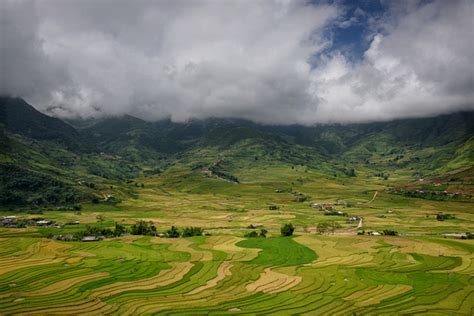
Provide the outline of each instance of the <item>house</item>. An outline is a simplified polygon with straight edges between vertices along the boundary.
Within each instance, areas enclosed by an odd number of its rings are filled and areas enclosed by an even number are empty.
[[[82,238],[83,243],[84,242],[88,242],[99,241],[103,239],[101,236],[86,236]]]
[[[348,221],[359,221],[360,219],[361,218],[357,216],[353,216],[349,218]]]
[[[65,224],[67,225],[77,225],[81,223],[78,221],[70,221]]]
[[[38,220],[40,221],[36,221],[36,225],[43,226],[49,225],[50,223],[50,221],[44,220]]]
[[[372,231],[368,232],[368,235],[373,236],[381,236],[381,233],[380,233],[376,231]]]
[[[310,203],[310,206],[319,210],[323,210],[323,206],[317,203]]]

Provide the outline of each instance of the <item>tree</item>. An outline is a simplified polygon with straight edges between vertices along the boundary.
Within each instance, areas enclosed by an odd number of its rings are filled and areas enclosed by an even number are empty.
[[[116,222],[115,224],[114,235],[115,237],[119,237],[126,233],[126,227],[123,225]]]
[[[281,227],[281,235],[284,236],[292,236],[295,229],[295,227],[290,223],[286,224]]]
[[[105,218],[103,215],[97,215],[96,218],[97,222],[101,224],[104,222]]]
[[[250,232],[245,234],[244,237],[249,238],[254,238],[258,237],[258,233],[256,231],[252,231]]]
[[[201,236],[202,236],[203,232],[203,229],[200,227],[186,227],[183,229],[182,236],[184,237]]]
[[[326,233],[329,229],[329,223],[327,222],[320,222],[322,223],[318,223],[316,228],[318,233],[322,234]]]
[[[134,235],[155,235],[156,233],[156,228],[153,224],[152,222],[148,222],[141,220],[132,225],[131,229],[131,233]]]
[[[317,232],[321,234],[323,234],[329,232],[334,233],[335,229],[336,229],[341,227],[339,223],[335,222],[322,222],[317,225]]]
[[[266,238],[266,234],[269,232],[265,229],[261,229],[260,232],[259,237],[261,237]]]
[[[383,234],[387,236],[397,236],[398,234],[398,232],[393,230],[387,229],[385,230],[383,230]]]
[[[177,227],[173,226],[167,231],[167,233],[168,237],[173,238],[177,238],[181,235],[180,234],[178,230]]]

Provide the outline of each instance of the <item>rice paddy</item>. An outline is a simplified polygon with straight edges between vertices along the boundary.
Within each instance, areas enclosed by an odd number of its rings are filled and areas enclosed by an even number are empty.
[[[210,178],[207,183],[187,183],[187,187],[199,192],[187,192],[172,174],[142,180],[146,185],[139,193],[139,198],[127,200],[117,205],[85,205],[80,214],[60,211],[46,211],[42,216],[57,221],[78,220],[82,224],[58,229],[62,234],[82,229],[86,224],[110,227],[115,222],[130,224],[139,219],[152,220],[161,232],[172,226],[202,226],[209,235],[186,238],[163,238],[152,236],[130,236],[106,239],[99,242],[67,242],[48,239],[44,236],[54,230],[50,228],[0,229],[0,314],[37,315],[61,315],[146,314],[176,315],[275,314],[331,315],[417,314],[472,315],[474,311],[474,241],[443,237],[444,232],[466,232],[474,227],[472,203],[410,199],[384,192],[382,183],[374,181],[362,186],[363,180],[353,179],[322,181],[319,176],[296,171],[285,180],[276,177],[237,185]],[[363,226],[357,230],[357,223],[349,223],[341,216],[325,216],[305,203],[295,203],[291,194],[275,193],[275,189],[303,175],[310,179],[295,188],[300,192],[310,195],[313,202],[352,202],[353,206],[340,208],[349,214],[363,217]],[[315,227],[321,220],[337,222],[342,226],[332,234],[317,234]],[[357,235],[358,230],[382,230],[386,228],[397,229],[403,236],[379,236]],[[268,229],[268,238],[243,238],[249,227]],[[280,226],[291,221],[297,227],[293,237],[280,237]],[[456,220],[439,222],[433,216],[440,210],[456,214]],[[95,223],[97,213],[105,217],[104,223]],[[278,205],[278,210],[269,210],[268,205]]]

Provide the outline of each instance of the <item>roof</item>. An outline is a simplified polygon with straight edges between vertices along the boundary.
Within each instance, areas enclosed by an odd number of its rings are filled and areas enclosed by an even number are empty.
[[[95,236],[86,236],[82,238],[82,241],[96,241],[99,239]]]

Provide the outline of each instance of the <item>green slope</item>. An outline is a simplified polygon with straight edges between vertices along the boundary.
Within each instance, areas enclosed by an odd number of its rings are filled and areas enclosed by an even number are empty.
[[[67,123],[40,113],[21,99],[0,97],[0,161],[2,172],[1,192],[3,204],[42,204],[75,203],[82,200],[101,199],[108,194],[120,197],[133,196],[135,178],[164,172],[170,175],[178,168],[176,184],[181,190],[197,192],[215,187],[215,181],[227,182],[226,186],[264,181],[271,170],[297,169],[318,174],[322,177],[340,178],[363,177],[391,177],[416,180],[421,177],[436,179],[462,173],[463,179],[472,179],[474,135],[474,112],[463,112],[431,118],[399,120],[390,122],[341,125],[295,126],[279,126],[261,125],[244,120],[228,119],[193,120],[186,123],[174,123],[169,121],[151,122],[128,116],[89,120],[71,120]]]

